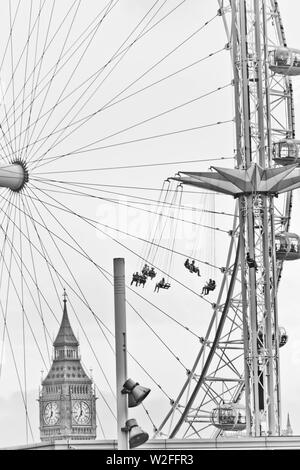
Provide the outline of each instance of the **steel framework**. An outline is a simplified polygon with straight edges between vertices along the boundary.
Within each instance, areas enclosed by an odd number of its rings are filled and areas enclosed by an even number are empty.
[[[269,51],[273,48],[287,45],[277,0],[219,0],[219,13],[223,20],[228,38],[233,67],[233,80],[235,99],[236,146],[235,157],[235,168],[231,170],[216,168],[214,173],[181,172],[174,179],[182,183],[230,194],[237,199],[235,223],[230,233],[231,239],[223,281],[208,330],[194,364],[180,393],[157,431],[157,436],[170,421],[169,437],[174,438],[181,431],[184,437],[202,436],[202,432],[211,424],[211,409],[227,401],[233,404],[245,399],[246,431],[248,436],[281,435],[281,414],[278,316],[277,295],[283,262],[276,258],[275,239],[276,232],[288,232],[292,205],[292,190],[300,186],[300,174],[295,165],[283,168],[276,167],[272,159],[272,145],[284,138],[295,138],[294,108],[292,83],[289,77],[272,73],[269,68]],[[247,262],[246,253],[256,264],[256,269]],[[227,431],[221,427],[214,432],[215,437]],[[179,417],[173,426],[176,411]]]

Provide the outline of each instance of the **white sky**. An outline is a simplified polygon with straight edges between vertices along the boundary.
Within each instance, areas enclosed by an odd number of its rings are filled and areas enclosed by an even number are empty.
[[[29,322],[25,327],[28,409],[35,440],[39,440],[37,395],[42,370],[48,370],[47,349],[42,322],[35,305],[42,305],[43,320],[53,339],[59,326],[46,302],[60,321],[62,286],[68,287],[69,299],[77,314],[69,307],[70,317],[75,333],[79,336],[83,361],[87,369],[92,368],[95,381],[110,404],[114,403],[96,357],[113,387],[115,379],[113,355],[90,311],[77,297],[86,298],[91,308],[109,328],[113,329],[113,290],[97,270],[60,240],[56,239],[69,268],[65,266],[47,231],[38,225],[42,244],[58,272],[64,276],[62,282],[55,280],[58,299],[45,263],[33,248],[36,264],[32,264],[25,219],[21,213],[21,227],[25,234],[21,245],[17,229],[13,240],[17,250],[23,249],[23,257],[31,276],[27,273],[28,288],[24,286],[24,303]],[[206,171],[212,162],[131,169],[68,173],[64,171],[224,157],[231,157],[234,144],[233,123],[125,145],[111,147],[67,157],[35,170],[33,178],[45,177],[70,182],[161,188],[163,181],[177,171],[185,169]],[[229,52],[223,52],[99,114],[86,125],[49,152],[48,157],[64,154],[133,125],[230,83],[231,75]],[[202,0],[186,0],[185,4],[152,32],[134,46],[103,84],[78,117],[82,117],[100,108],[193,32],[216,14],[217,2]],[[0,389],[0,447],[26,442],[24,410],[9,343],[10,337],[23,388],[24,380],[22,329],[22,310],[13,286],[9,283],[5,267],[0,295],[4,313],[8,291],[7,324]],[[67,82],[69,92],[106,63],[154,2],[150,0],[121,0],[103,23],[80,66],[72,73],[80,56],[79,51],[53,82],[43,109],[47,110],[54,105]],[[300,327],[297,297],[299,287],[299,261],[285,265],[279,293],[280,324],[286,328],[289,336],[288,344],[281,350],[281,373],[283,417],[289,410],[294,433],[300,434],[299,376],[300,352]],[[100,142],[97,147],[232,119],[233,107],[231,88],[227,88],[178,110]],[[140,259],[76,217],[49,206],[58,221],[34,200],[30,206],[34,219],[40,221],[36,206],[51,232],[74,246],[74,237],[95,262],[111,272],[113,257],[126,257],[128,282],[132,272],[140,268]],[[128,345],[131,352],[171,397],[175,397],[185,379],[185,372],[134,312],[128,308]],[[149,214],[109,202],[67,194],[49,193],[79,214],[148,239],[153,221]],[[217,19],[189,42],[125,92],[126,96],[222,48],[226,42],[221,17]],[[149,285],[141,294],[203,337],[211,315],[211,308],[181,286],[172,282],[172,289],[155,297]],[[199,342],[129,291],[128,299],[165,341],[187,367],[191,367],[199,347]],[[178,232],[177,249],[188,254],[194,252],[199,259],[224,266],[229,240],[226,234],[184,225],[184,232]],[[129,375],[153,389],[146,404],[156,425],[168,408],[168,401],[134,362],[129,361]],[[48,135],[56,126],[66,125],[80,108],[81,88],[55,110],[45,130],[42,123],[34,134]],[[286,0],[280,2],[288,43],[292,47],[300,48],[298,22],[300,7],[296,0]],[[234,204],[228,198],[186,194],[182,204],[232,213]],[[13,48],[14,66],[26,42],[30,2],[21,1],[21,9],[16,21]],[[67,44],[71,44],[85,25],[94,19],[104,1],[83,0]],[[205,278],[214,276],[220,285],[221,273],[203,266],[201,282],[185,273],[180,259],[174,258],[172,275],[198,293]],[[45,56],[40,79],[54,66],[68,30],[66,24]],[[193,213],[191,220],[229,230],[231,226],[231,217]],[[1,14],[0,41],[0,58],[4,52],[9,30],[9,1],[1,0],[5,14]],[[115,436],[115,424],[100,398],[97,402],[99,415],[107,437]],[[127,195],[124,200],[131,201],[131,195],[157,200],[160,191],[107,188],[106,190]],[[37,52],[42,50],[53,1],[46,1],[41,21]],[[73,1],[67,0],[56,5],[50,31],[54,31]],[[300,196],[295,192],[291,230],[300,233]],[[127,236],[120,236],[120,242],[132,250],[144,254],[147,250],[143,243]],[[11,74],[10,47],[1,72],[2,89],[9,84]],[[300,134],[300,78],[294,78],[297,129]],[[12,260],[11,272],[18,293],[22,286],[17,262]],[[24,56],[15,79],[15,94],[24,81],[25,61]],[[151,424],[140,408],[134,415],[151,434]],[[29,220],[29,236],[33,244],[42,250],[35,228]],[[157,18],[181,2],[168,0]],[[94,192],[89,189],[87,193],[111,199],[121,198],[115,194]],[[29,323],[35,333],[46,364],[42,360],[30,331]],[[156,263],[165,270],[169,259],[161,253]],[[44,100],[38,97],[32,114],[37,117]],[[33,282],[35,270],[42,295],[38,296]],[[35,50],[32,44],[28,58],[32,68]],[[32,181],[45,191],[59,189]],[[50,147],[46,144],[31,159],[36,159]],[[9,108],[13,95],[11,86],[5,101]],[[40,197],[49,203],[49,197],[33,188]],[[15,128],[13,113],[10,119],[12,136]],[[232,165],[232,160],[215,163],[221,166]],[[5,261],[9,266],[10,250],[6,250]],[[34,12],[38,10],[39,0],[33,0]],[[3,319],[0,315],[0,332],[2,340]],[[19,2],[13,0],[12,13]],[[10,225],[9,236],[13,238],[13,230]],[[94,355],[86,338],[93,345]],[[144,206],[153,211],[156,206]],[[40,172],[59,172],[45,175]],[[2,106],[2,120],[6,112]],[[59,124],[67,112],[67,119]],[[98,438],[103,437],[98,427]],[[56,183],[63,189],[67,185]]]

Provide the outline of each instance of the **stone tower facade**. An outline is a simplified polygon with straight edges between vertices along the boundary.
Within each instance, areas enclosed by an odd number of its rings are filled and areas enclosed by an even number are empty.
[[[43,380],[39,398],[40,422],[40,436],[42,441],[65,440],[73,440],[96,439],[96,399],[92,380],[88,377],[81,364],[78,348],[79,348],[79,343],[72,330],[68,316],[67,309],[67,299],[65,293],[64,298],[63,316],[59,331],[54,342],[54,356],[51,368],[45,379]]]

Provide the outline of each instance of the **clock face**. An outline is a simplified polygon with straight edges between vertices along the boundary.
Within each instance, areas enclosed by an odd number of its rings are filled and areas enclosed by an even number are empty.
[[[82,401],[76,401],[73,405],[72,411],[73,417],[76,423],[80,425],[84,425],[89,423],[91,415],[90,408],[88,404],[86,402]]]
[[[58,422],[59,418],[59,408],[57,403],[55,402],[48,402],[44,409],[44,420],[47,425],[54,425]]]

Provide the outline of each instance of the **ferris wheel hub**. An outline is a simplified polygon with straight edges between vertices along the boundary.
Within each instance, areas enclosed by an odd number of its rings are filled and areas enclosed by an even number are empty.
[[[2,165],[0,168],[0,187],[9,189],[15,192],[21,191],[25,185],[29,181],[28,170],[26,164],[20,160],[16,160],[8,165]]]

